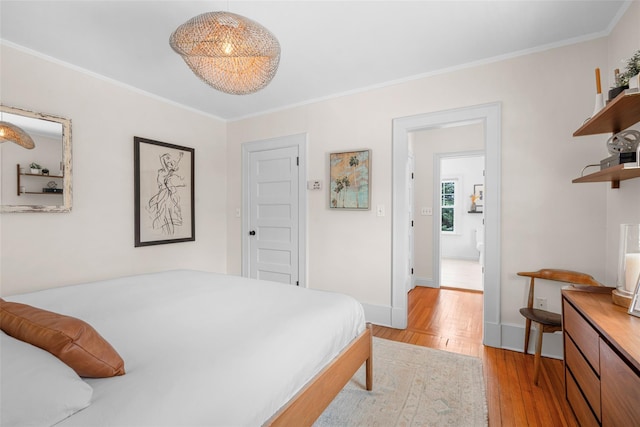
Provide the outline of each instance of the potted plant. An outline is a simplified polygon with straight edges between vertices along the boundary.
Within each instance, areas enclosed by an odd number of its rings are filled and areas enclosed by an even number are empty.
[[[40,174],[41,166],[35,162],[32,162],[30,165],[30,170],[31,174]]]
[[[629,88],[629,83],[632,78],[636,78],[640,72],[640,49],[635,54],[626,61],[626,69],[623,73],[619,73],[616,69],[614,80],[614,85],[609,92],[609,100],[613,100],[617,96],[625,90]]]

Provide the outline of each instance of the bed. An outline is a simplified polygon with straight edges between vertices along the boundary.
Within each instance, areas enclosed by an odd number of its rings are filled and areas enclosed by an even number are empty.
[[[31,417],[50,416],[36,399],[59,399],[55,404],[68,412],[54,415],[62,419],[38,423],[61,426],[208,426],[311,425],[364,362],[367,372],[366,389],[372,388],[371,328],[365,324],[362,306],[354,299],[345,295],[299,288],[288,285],[199,271],[181,270],[127,277],[6,297],[5,302],[18,303],[83,320],[93,327],[124,361],[125,374],[104,378],[79,378],[75,372],[61,374],[70,385],[59,385],[45,378],[58,370],[48,366],[61,361],[51,354],[2,332],[1,407],[3,425],[29,425]],[[64,394],[81,396],[74,406],[64,400]],[[43,368],[31,378],[23,378],[34,366]],[[35,404],[39,410],[29,410]]]

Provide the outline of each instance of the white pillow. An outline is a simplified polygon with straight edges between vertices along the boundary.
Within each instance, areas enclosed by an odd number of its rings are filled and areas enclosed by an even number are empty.
[[[90,405],[93,389],[85,382],[69,367],[50,353],[32,345],[16,339],[0,331],[0,426],[51,426]]]

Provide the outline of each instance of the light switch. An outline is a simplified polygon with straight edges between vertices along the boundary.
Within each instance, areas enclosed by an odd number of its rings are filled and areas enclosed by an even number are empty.
[[[377,210],[376,208],[377,216],[380,217],[384,217],[385,215],[385,206],[383,205],[377,205]]]
[[[424,216],[431,216],[432,214],[432,208],[430,207],[422,207],[421,210],[421,215]]]
[[[322,188],[322,181],[320,180],[311,180],[307,182],[307,189],[310,190],[321,190]]]

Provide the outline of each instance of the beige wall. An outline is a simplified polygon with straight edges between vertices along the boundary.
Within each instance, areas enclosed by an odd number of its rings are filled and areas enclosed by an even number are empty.
[[[523,302],[526,282],[515,274],[519,271],[552,266],[586,271],[604,280],[606,265],[607,190],[605,184],[571,184],[584,166],[603,159],[603,141],[596,139],[577,140],[571,135],[592,112],[594,96],[593,69],[607,61],[607,38],[582,43],[337,98],[230,123],[228,129],[228,164],[239,164],[241,143],[304,132],[309,136],[309,179],[326,179],[328,152],[356,148],[373,149],[372,206],[385,205],[387,217],[377,217],[374,210],[367,212],[334,212],[327,209],[326,192],[309,192],[308,249],[308,282],[312,288],[338,291],[353,295],[364,303],[389,307],[391,295],[391,126],[394,118],[494,102],[502,103],[502,201],[501,316],[504,323],[521,324],[522,319],[517,310]],[[228,270],[236,273],[240,271],[240,221],[232,217],[229,224]],[[228,215],[240,204],[240,169],[229,170]],[[559,289],[555,287],[543,288],[548,294],[550,308],[559,310]]]
[[[233,214],[241,205],[241,143],[299,133],[308,134],[308,178],[328,181],[328,153],[347,149],[372,148],[372,206],[384,205],[387,216],[377,217],[375,211],[328,211],[326,190],[308,193],[307,271],[309,287],[348,293],[366,304],[388,307],[391,299],[391,213],[392,190],[391,131],[394,118],[496,102],[502,105],[501,183],[501,322],[520,325],[523,321],[517,310],[524,300],[525,282],[515,272],[543,267],[560,267],[585,271],[607,282],[615,275],[617,251],[617,227],[620,222],[640,222],[640,180],[622,182],[620,190],[610,190],[607,184],[571,184],[584,166],[606,157],[605,135],[573,139],[572,133],[592,113],[594,94],[593,68],[612,69],[638,48],[640,7],[635,1],[609,37],[419,79],[228,123],[180,107],[78,71],[2,45],[1,83],[3,104],[69,117],[73,120],[74,182],[74,206],[71,214],[3,214],[0,218],[1,246],[0,278],[2,295],[114,276],[173,268],[194,268],[239,274],[241,267],[240,220]],[[143,248],[133,248],[133,135],[196,148],[196,242]],[[558,287],[541,288],[548,295],[550,308],[559,311]]]
[[[16,213],[0,215],[1,236],[0,291],[5,295],[117,276],[175,268],[193,268],[226,272],[226,174],[225,123],[202,114],[192,112],[119,85],[3,45],[1,52],[0,86],[3,104],[65,117],[72,119],[73,174],[73,208],[71,213]],[[134,248],[134,234],[133,139],[134,135],[195,148],[196,194],[196,241],[192,242],[139,248]]]

